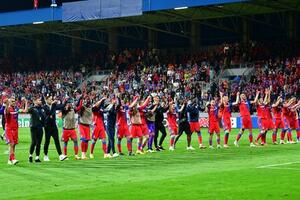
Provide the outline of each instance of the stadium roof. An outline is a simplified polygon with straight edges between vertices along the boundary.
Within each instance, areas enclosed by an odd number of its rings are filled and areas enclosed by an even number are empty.
[[[101,20],[85,21],[69,23],[63,23],[59,21],[48,23],[0,27],[0,37],[19,37],[21,38],[28,35],[47,34],[51,34],[68,37],[75,38],[77,37],[71,34],[69,34],[77,31],[93,30],[106,31],[110,28],[115,27],[131,27],[129,26],[141,27],[154,30],[159,32],[163,32],[183,37],[189,37],[187,33],[175,33],[166,29],[157,28],[156,24],[160,24],[176,22],[191,21],[199,22],[201,24],[228,31],[234,31],[220,23],[211,23],[209,19],[218,19],[230,17],[238,17],[264,24],[269,25],[267,20],[256,19],[254,15],[273,13],[278,13],[290,11],[294,11],[298,12],[300,9],[300,1],[290,0],[255,0],[253,1],[247,1],[240,3],[225,4],[209,6],[193,7],[185,9],[177,10],[172,9],[147,12],[145,12],[140,16],[110,19]],[[86,40],[84,37],[78,36],[78,39]]]

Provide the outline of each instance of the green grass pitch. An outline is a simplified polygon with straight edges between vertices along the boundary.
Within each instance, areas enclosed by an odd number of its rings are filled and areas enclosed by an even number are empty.
[[[237,130],[233,131],[229,139],[230,149],[207,149],[203,150],[197,149],[193,153],[185,150],[186,140],[184,134],[180,141],[175,152],[168,151],[130,157],[126,156],[107,160],[103,159],[100,142],[96,144],[95,160],[77,161],[71,159],[63,162],[59,162],[52,140],[49,155],[52,162],[37,164],[28,164],[27,159],[30,140],[29,129],[21,128],[19,137],[20,143],[17,147],[16,157],[21,161],[18,166],[7,166],[7,146],[0,141],[0,199],[113,199],[143,200],[152,199],[167,200],[220,199],[224,200],[263,199],[289,199],[293,200],[299,198],[300,171],[300,145],[280,145],[274,146],[270,144],[265,147],[250,148],[248,144],[248,132],[243,136],[240,143],[241,148],[234,148],[233,143]],[[207,130],[203,128],[204,143],[208,143]],[[73,155],[73,145],[69,142],[69,156]],[[197,147],[197,139],[195,134],[193,140],[193,146]],[[258,130],[254,130],[254,139],[257,135]],[[169,137],[166,138],[165,148],[168,143]],[[124,139],[123,149],[126,150]],[[267,141],[270,141],[270,133]]]

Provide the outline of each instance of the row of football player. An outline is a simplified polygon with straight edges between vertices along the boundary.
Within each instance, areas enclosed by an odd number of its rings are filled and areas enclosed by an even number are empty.
[[[171,134],[169,150],[174,150],[177,142],[181,135],[185,132],[187,136],[187,150],[195,150],[191,145],[191,136],[193,132],[197,133],[199,144],[199,148],[206,148],[203,144],[199,121],[199,113],[204,111],[198,104],[196,99],[176,99],[162,100],[158,96],[143,98],[135,96],[129,104],[120,98],[114,98],[108,99],[104,96],[94,104],[89,95],[84,95],[78,94],[78,99],[76,104],[72,99],[67,99],[64,103],[60,104],[51,96],[35,98],[32,106],[28,106],[27,100],[23,98],[21,108],[18,108],[14,98],[7,99],[1,109],[5,117],[5,133],[7,142],[10,146],[9,160],[8,164],[15,164],[19,162],[15,159],[15,145],[18,144],[18,113],[29,113],[31,116],[31,143],[29,153],[29,162],[33,162],[33,153],[36,152],[35,162],[40,162],[40,149],[44,131],[46,138],[44,148],[44,161],[49,161],[48,150],[50,138],[53,137],[60,160],[67,160],[67,146],[70,139],[74,142],[75,159],[87,159],[88,142],[92,139],[90,158],[93,158],[94,147],[98,139],[102,140],[102,147],[105,158],[116,157],[123,154],[121,148],[121,141],[125,136],[127,140],[128,155],[133,156],[132,143],[133,139],[137,139],[137,149],[136,154],[143,154],[146,147],[148,152],[153,152],[153,141],[156,151],[164,150],[163,143],[166,136],[166,131],[163,124],[164,116],[166,112],[169,129]],[[221,121],[225,133],[224,140],[224,148],[228,148],[228,140],[231,129],[231,106],[238,106],[242,121],[242,127],[234,143],[238,147],[238,142],[245,130],[249,129],[249,141],[251,147],[255,147],[260,139],[263,146],[266,142],[266,137],[267,131],[273,131],[272,140],[273,144],[277,144],[277,131],[281,129],[281,139],[280,143],[283,143],[286,131],[289,143],[294,143],[290,132],[295,129],[297,132],[297,140],[300,139],[299,123],[297,114],[300,104],[295,98],[286,99],[283,101],[282,97],[278,97],[275,102],[271,103],[270,95],[271,91],[267,89],[263,92],[257,91],[255,99],[251,101],[248,101],[245,94],[237,94],[236,102],[230,102],[228,97],[220,92],[220,97],[211,100],[207,103],[205,111],[208,112],[209,124],[209,148],[213,148],[212,141],[213,135],[216,134],[217,140],[217,148],[221,148],[220,141],[220,131],[219,122]],[[250,111],[250,104],[256,105],[257,109],[258,123],[260,127],[260,133],[253,144],[252,125]],[[63,126],[62,139],[64,143],[64,152],[62,153],[59,142],[58,131],[56,124],[56,110],[62,110]],[[76,125],[75,113],[79,114],[79,123],[78,128],[80,133],[81,143],[81,158],[78,154],[78,144],[75,123]],[[118,140],[117,144],[119,155],[115,149],[115,128],[117,124],[117,136]],[[130,129],[127,122],[127,114],[129,114],[131,123]],[[104,113],[107,113],[107,125],[104,124]],[[95,125],[91,136],[90,126]],[[162,134],[158,143],[159,132]],[[108,146],[106,142],[106,135],[108,138]]]

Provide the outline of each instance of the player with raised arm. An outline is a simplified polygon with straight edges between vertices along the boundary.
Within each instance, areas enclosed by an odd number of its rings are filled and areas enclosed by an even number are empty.
[[[78,128],[80,133],[81,147],[82,154],[81,159],[85,160],[88,159],[86,155],[86,153],[88,149],[88,142],[90,141],[91,137],[90,131],[90,127],[92,124],[92,108],[91,101],[88,95],[85,95],[85,97],[81,97],[79,101],[79,105],[76,108],[76,112],[78,112],[79,116],[79,123]]]
[[[153,99],[154,101],[152,105],[148,106],[147,111],[146,117],[147,119],[147,124],[149,132],[149,138],[148,143],[146,139],[144,142],[143,147],[146,146],[146,141],[148,146],[147,152],[152,153],[154,152],[152,146],[153,146],[153,142],[155,138],[155,131],[156,125],[155,127],[156,116],[156,112],[155,112],[159,104],[159,99],[156,95]]]
[[[18,114],[21,113],[26,113],[28,110],[28,104],[26,99],[22,97],[22,101],[24,105],[24,109],[19,109],[16,105],[16,103],[15,98],[9,98],[5,103],[5,108],[4,112],[6,121],[5,122],[5,130],[6,130],[5,134],[7,144],[9,144],[9,157],[8,164],[11,165],[15,165],[19,162],[15,157],[15,148],[18,143],[18,128],[19,130],[18,123]]]
[[[198,100],[199,99],[195,98],[190,101],[189,101],[187,105],[188,119],[190,127],[190,129],[191,133],[192,133],[196,132],[197,134],[199,146],[200,149],[204,149],[206,148],[203,144],[202,140],[202,136],[201,129],[199,121],[199,113],[200,111],[204,111],[204,109],[201,109],[200,105],[198,104]]]
[[[290,117],[291,119],[290,109],[291,107],[293,102],[293,98],[290,99],[286,98],[283,104],[282,112],[283,114],[283,118],[286,130],[287,130],[287,143],[291,144],[295,144],[296,142],[293,140],[292,135],[291,122],[290,124],[291,120]],[[284,140],[284,137],[283,138]]]
[[[139,105],[138,104],[139,97],[137,96],[135,97],[134,97],[133,101],[130,105],[129,108],[129,112],[131,123],[131,137],[134,138],[138,138],[138,142],[137,154],[145,154],[142,152],[143,138],[143,130],[142,125],[143,127],[142,121],[141,114],[148,104],[150,100],[151,97],[150,96],[145,100],[143,104]]]
[[[257,100],[258,101],[255,101],[257,116],[257,123],[259,131],[259,133],[255,141],[255,144],[258,145],[258,143],[259,139],[261,139],[264,133],[264,131],[262,125],[262,120],[264,113],[264,109],[265,105],[264,103],[264,99],[261,95]],[[257,92],[259,92],[258,90]]]
[[[118,96],[117,109],[117,140],[118,138],[117,145],[119,155],[124,155],[124,153],[122,151],[122,146],[121,148],[122,140],[125,137],[127,141],[127,148],[129,157],[134,155],[132,149],[132,140],[128,125],[127,120],[127,115],[128,105],[126,105],[124,101],[119,97]]]
[[[92,106],[93,118],[93,126],[94,124],[92,135],[92,140],[90,152],[90,158],[93,159],[94,157],[94,150],[96,143],[98,139],[102,141],[102,149],[104,156],[104,158],[110,158],[110,154],[107,154],[107,149],[106,134],[104,120],[103,110],[104,102],[106,99],[106,97],[103,97]]]
[[[298,111],[296,110],[300,108],[300,101],[297,102],[296,98],[294,96],[291,101],[292,101],[290,111],[290,122],[289,122],[291,130],[295,130],[297,135],[297,143],[299,143],[300,141],[300,129],[298,121],[298,117],[299,117],[297,112]]]
[[[175,103],[172,101],[170,101],[169,104],[169,111],[167,113],[167,119],[168,125],[170,132],[170,144],[169,149],[170,151],[174,151],[175,149],[175,144],[174,146],[175,141],[175,137],[176,137],[178,133],[177,116]],[[176,99],[175,100],[176,102]]]
[[[268,89],[266,89],[265,92],[265,98],[263,103],[264,105],[262,119],[263,134],[261,138],[261,145],[266,145],[266,137],[267,131],[272,130],[273,130],[273,134],[275,132],[274,128],[273,119],[271,112],[270,99],[270,92],[272,92]]]
[[[224,148],[228,148],[229,147],[228,144],[229,135],[231,131],[231,114],[232,104],[229,100],[228,96],[224,95],[221,91],[220,93],[220,106],[221,120],[224,132],[225,132],[224,139]]]
[[[74,106],[74,101],[71,99],[67,99],[69,100],[66,100],[64,108],[62,110],[63,130],[62,136],[62,140],[64,143],[64,155],[67,156],[67,148],[69,139],[71,139],[73,141],[74,145],[74,150],[75,158],[76,160],[80,160],[80,158],[78,155],[78,143],[76,131],[75,129],[76,125],[75,111]]]
[[[246,129],[250,130],[249,131],[249,137],[250,147],[255,147],[254,143],[253,145],[252,125],[251,117],[250,112],[250,105],[255,103],[259,95],[259,92],[256,93],[256,96],[254,101],[249,101],[244,93],[240,94],[239,92],[237,93],[236,102],[233,103],[233,105],[239,105],[240,114],[242,123],[242,127],[239,132],[237,136],[235,142],[234,140],[234,145],[237,147],[239,147],[238,141],[239,141],[245,130]]]
[[[217,148],[221,148],[220,141],[220,131],[218,115],[219,111],[219,107],[216,105],[216,101],[214,99],[209,102],[208,101],[207,108],[209,123],[209,131],[208,129],[209,135],[209,148],[212,149],[214,148],[212,144],[212,140],[214,133],[217,135]]]
[[[282,104],[283,100],[281,96],[279,96],[276,101],[276,102],[272,104],[272,110],[275,121],[275,134],[272,139],[273,140],[273,144],[277,143],[277,133],[279,129],[281,129],[280,140],[280,144],[284,144],[284,138],[286,130],[285,127],[284,123],[282,117],[283,119],[282,112]]]

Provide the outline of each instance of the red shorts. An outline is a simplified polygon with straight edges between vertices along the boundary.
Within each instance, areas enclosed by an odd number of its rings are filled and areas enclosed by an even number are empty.
[[[245,116],[241,117],[242,119],[242,128],[245,129],[252,129],[252,124],[251,117],[249,116]]]
[[[210,134],[215,133],[220,133],[220,128],[218,123],[216,122],[210,122],[209,125],[209,132]]]
[[[262,121],[262,126],[263,130],[270,130],[274,128],[274,126],[273,121],[269,119],[263,118]]]
[[[91,139],[90,132],[90,127],[89,125],[85,125],[79,124],[80,139],[83,141],[89,141]]]
[[[198,122],[189,122],[190,126],[190,129],[192,133],[195,132],[199,132],[201,130],[200,127],[200,123]]]
[[[76,140],[77,140],[77,135],[75,129],[71,130],[68,130],[64,129],[62,135],[62,141],[64,142],[68,142],[69,139]]]
[[[226,118],[224,119],[222,119],[222,124],[224,131],[229,131],[230,132],[232,128],[231,125],[231,119],[229,118],[230,119]]]
[[[143,124],[141,125],[142,135],[145,136],[149,135],[149,130],[147,124]]]
[[[118,138],[130,137],[131,136],[127,125],[120,125],[122,126],[118,126],[117,135]]]
[[[263,127],[262,129],[262,120],[259,116],[257,119],[257,124],[260,131],[262,131]]]
[[[290,129],[294,130],[299,128],[299,124],[297,119],[289,119],[288,122],[289,120],[289,125]]]
[[[92,138],[96,140],[99,139],[106,139],[106,132],[104,127],[102,126],[95,126],[92,134]]]
[[[18,128],[6,128],[5,132],[6,142],[8,144],[18,144]]]
[[[138,138],[143,136],[142,132],[142,128],[140,127],[143,125],[136,124],[132,124],[131,128],[130,132],[131,130],[131,137],[134,138]]]
[[[280,129],[285,128],[283,121],[281,118],[277,118],[276,120],[275,118],[275,128],[277,129],[282,128]]]
[[[273,121],[274,120],[270,119],[268,121],[268,127],[270,130],[274,129],[275,126]]]
[[[178,129],[177,124],[169,124],[169,128],[171,131],[171,135],[177,135],[178,133]]]

